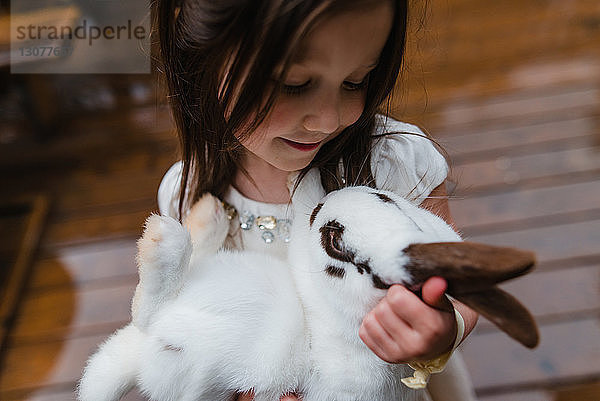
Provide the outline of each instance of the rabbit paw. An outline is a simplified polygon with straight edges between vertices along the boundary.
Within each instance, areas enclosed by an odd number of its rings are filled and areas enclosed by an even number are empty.
[[[216,252],[223,244],[229,230],[229,220],[223,206],[222,202],[217,198],[207,193],[202,196],[192,207],[184,222],[185,227],[189,230],[194,247],[194,251],[204,251],[212,253]]]
[[[185,229],[175,220],[169,217],[161,216],[153,214],[146,220],[144,232],[142,236],[138,241],[138,264],[140,267],[149,268],[155,267],[161,270],[180,265],[185,256],[188,251],[189,237]]]
[[[144,329],[148,324],[154,311],[159,307],[161,302],[169,298],[178,291],[188,268],[192,247],[189,235],[186,229],[181,226],[177,220],[165,216],[151,215],[146,221],[144,233],[138,241],[138,249],[137,260],[140,280],[136,289],[132,305],[132,315],[134,323],[139,329]]]

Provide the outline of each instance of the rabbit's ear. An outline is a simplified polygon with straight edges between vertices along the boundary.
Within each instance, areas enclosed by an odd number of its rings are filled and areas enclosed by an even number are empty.
[[[409,257],[409,261],[404,267],[410,273],[414,285],[420,284],[433,276],[439,276],[445,278],[448,282],[448,292],[452,295],[471,292],[489,288],[495,284],[524,274],[530,271],[535,263],[535,256],[532,252],[471,242],[445,242],[435,243],[413,244],[404,249],[404,253]]]
[[[529,348],[535,347],[539,340],[538,330],[533,318],[526,308],[513,297],[495,286],[495,284],[528,273],[535,263],[534,253],[511,248],[507,248],[469,242],[449,242],[445,243],[412,244],[403,251],[410,258],[405,267],[412,277],[413,285],[417,287],[433,275],[445,278],[448,284],[447,293],[480,313],[517,341]]]
[[[462,293],[455,296],[456,299],[470,307],[485,317],[510,336],[528,348],[534,348],[539,343],[539,335],[537,326],[532,316],[526,308],[517,300],[513,296],[498,288],[494,287],[487,290],[469,293]]]

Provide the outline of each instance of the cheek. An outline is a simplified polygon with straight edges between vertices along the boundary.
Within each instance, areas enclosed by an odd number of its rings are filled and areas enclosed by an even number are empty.
[[[279,132],[279,133],[284,132],[298,125],[299,121],[301,121],[302,111],[301,104],[290,99],[285,99],[281,96],[275,103],[264,123],[268,125],[270,131]]]
[[[346,100],[341,111],[341,124],[344,126],[348,126],[354,123],[358,120],[362,113],[364,109],[365,101],[365,95],[363,92],[362,94],[353,96],[347,99]]]
[[[252,152],[256,152],[259,148],[270,140],[290,130],[293,126],[297,112],[299,108],[295,108],[287,102],[276,102],[262,123],[252,132],[250,136],[241,141],[242,145]]]

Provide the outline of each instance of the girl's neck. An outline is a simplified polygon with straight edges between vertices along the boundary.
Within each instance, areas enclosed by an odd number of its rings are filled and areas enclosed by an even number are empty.
[[[233,185],[242,195],[250,199],[266,203],[284,204],[290,202],[290,196],[287,184],[289,172],[278,169],[259,158],[251,154],[244,158],[244,166],[251,178],[250,180],[241,170],[237,172]]]

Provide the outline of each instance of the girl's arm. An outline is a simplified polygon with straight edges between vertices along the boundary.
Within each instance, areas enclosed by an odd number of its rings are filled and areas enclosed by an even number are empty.
[[[450,212],[447,192],[445,182],[434,189],[431,193],[428,198],[423,201],[420,206],[430,211],[445,220],[455,231],[457,228]],[[474,329],[478,319],[478,314],[467,306],[455,300],[452,305],[456,308],[463,318],[465,322],[465,331],[463,339]]]
[[[422,299],[401,285],[392,286],[384,298],[365,318],[359,332],[360,337],[375,354],[387,362],[398,363],[421,360],[430,360],[438,357],[451,349],[457,334],[457,325],[453,311],[453,307],[461,314],[465,323],[464,339],[473,330],[479,315],[460,302],[455,301],[451,303],[445,295],[446,281],[438,277],[434,277],[427,280],[422,289]],[[445,184],[441,183],[421,205],[441,217],[454,227],[454,224],[450,215]]]

